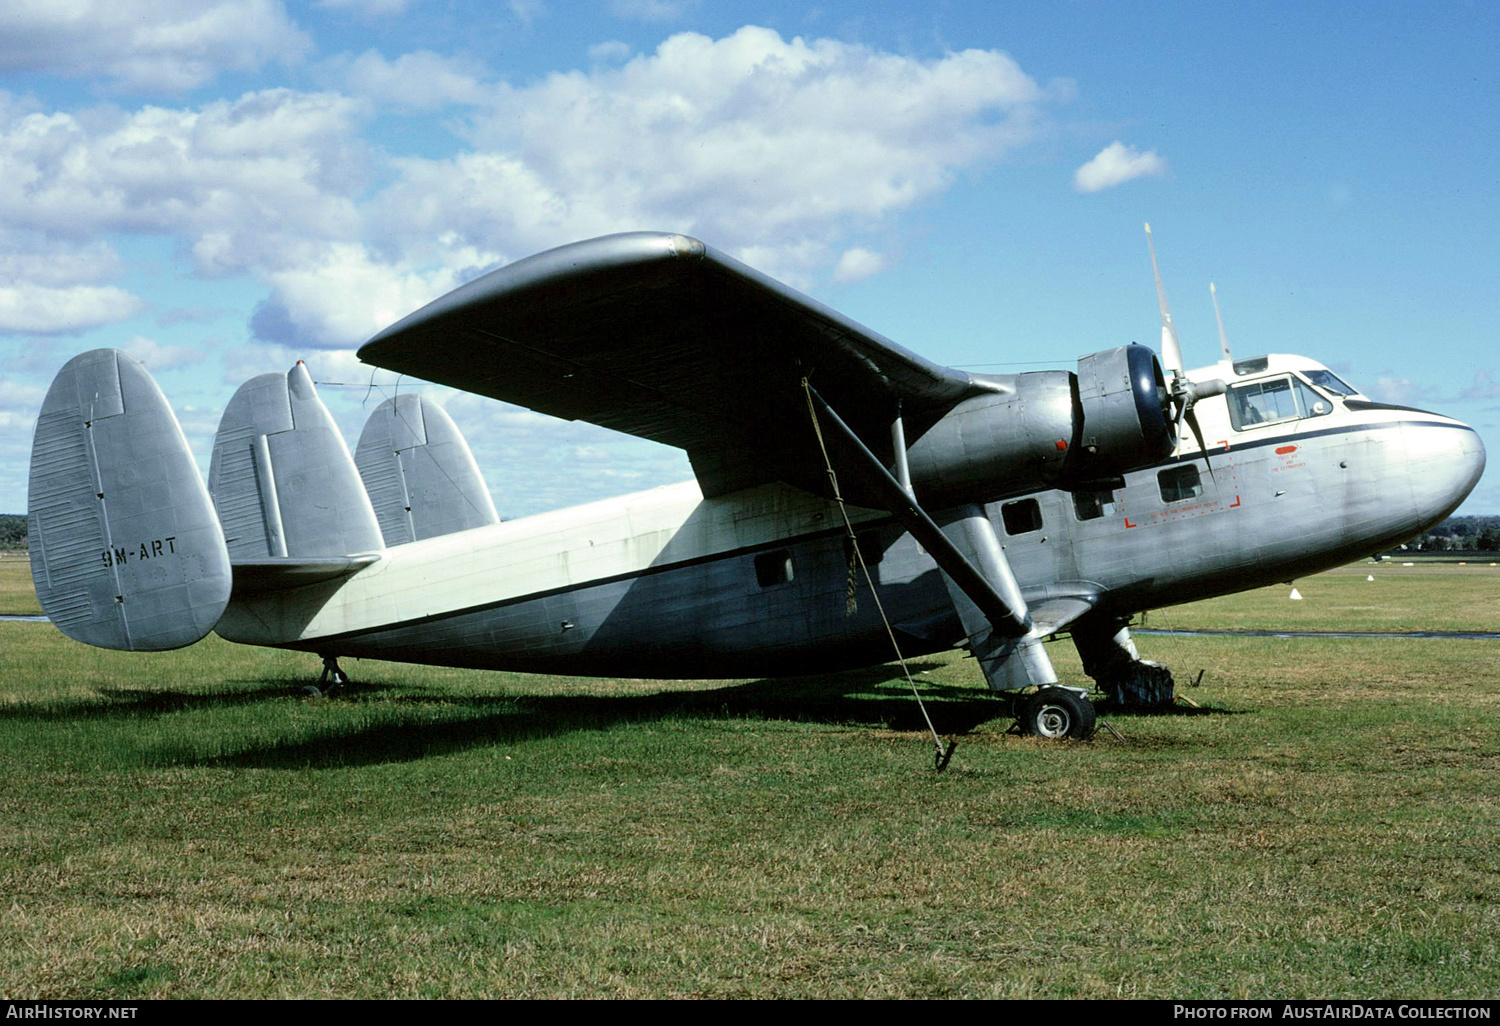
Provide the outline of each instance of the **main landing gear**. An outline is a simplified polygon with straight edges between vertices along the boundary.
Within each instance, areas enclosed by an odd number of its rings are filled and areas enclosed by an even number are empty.
[[[1096,717],[1093,705],[1083,690],[1057,685],[1047,685],[1034,692],[1017,698],[1015,708],[1017,724],[1022,733],[1049,739],[1068,738],[1083,740],[1092,736],[1096,726]]]
[[[336,657],[326,655],[323,659],[323,669],[317,683],[305,686],[304,690],[310,697],[327,697],[340,687],[348,683],[349,679],[338,665]]]

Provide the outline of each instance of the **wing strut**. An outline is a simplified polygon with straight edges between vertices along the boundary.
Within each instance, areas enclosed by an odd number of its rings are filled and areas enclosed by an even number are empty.
[[[896,519],[917,539],[943,572],[963,625],[992,689],[1007,690],[1057,682],[1057,678],[1034,627],[1025,602],[992,527],[979,505],[962,506],[945,517],[946,527],[940,527],[876,457],[810,383],[804,383],[809,397],[832,430],[829,438],[839,449],[840,465],[847,467]]]

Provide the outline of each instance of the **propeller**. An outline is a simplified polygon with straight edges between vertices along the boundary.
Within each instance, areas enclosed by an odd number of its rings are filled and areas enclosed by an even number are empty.
[[[1145,227],[1159,304],[1162,332],[1161,352],[1164,369],[1170,374],[1169,399],[1174,408],[1174,437],[1180,439],[1182,425],[1185,420],[1202,453],[1211,478],[1214,474],[1204,437],[1193,407],[1198,400],[1224,394],[1226,384],[1219,379],[1196,383],[1186,376],[1180,343],[1176,332],[1158,265],[1150,225],[1146,222]],[[1227,355],[1227,341],[1224,348]]]
[[[1223,358],[1227,362],[1233,361],[1217,298],[1216,288],[1211,280],[1210,287],[1219,333]]]

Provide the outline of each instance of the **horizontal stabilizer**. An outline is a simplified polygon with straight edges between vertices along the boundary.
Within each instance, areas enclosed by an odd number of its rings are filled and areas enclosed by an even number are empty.
[[[233,593],[236,598],[310,585],[346,577],[377,561],[379,557],[375,553],[357,556],[302,558],[284,558],[235,559],[232,564],[233,580]]]
[[[207,491],[168,402],[144,367],[116,350],[95,350],[74,358],[59,373],[46,396],[35,430],[29,481],[29,532],[33,574],[38,597],[49,618],[69,637],[100,647],[139,651],[166,650],[194,643],[214,627],[229,600],[231,580],[228,552]]]
[[[372,503],[387,547],[500,522],[499,517],[467,442],[445,410],[433,402],[413,393],[390,398],[379,406],[366,423],[356,448],[355,462]]]
[[[265,374],[244,383],[227,404],[214,444],[208,484],[230,554],[236,562],[248,559],[341,556],[383,549],[379,526],[348,449],[329,412],[318,397],[305,366],[300,361],[286,374]]]

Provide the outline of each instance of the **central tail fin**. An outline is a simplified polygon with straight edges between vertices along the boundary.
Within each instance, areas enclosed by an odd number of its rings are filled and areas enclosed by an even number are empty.
[[[209,487],[229,552],[234,561],[342,556],[377,551],[384,547],[378,523],[348,449],[329,412],[318,397],[305,365],[300,361],[286,374],[264,374],[241,385],[225,409],[213,447]]]

